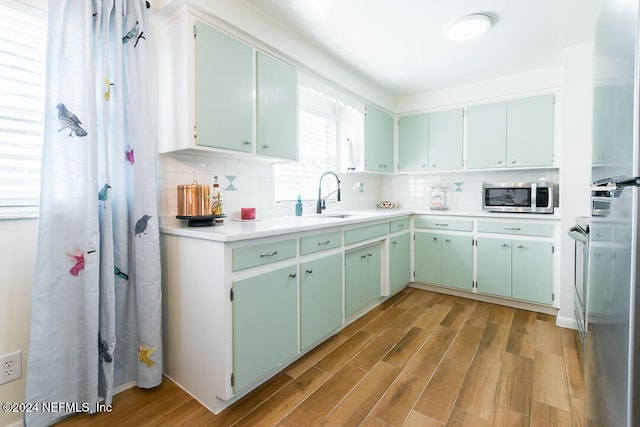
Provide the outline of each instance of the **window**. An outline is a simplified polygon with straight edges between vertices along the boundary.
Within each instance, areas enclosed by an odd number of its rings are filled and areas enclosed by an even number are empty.
[[[24,216],[36,213],[39,199],[40,173],[40,163],[43,133],[46,53],[46,2],[31,0],[4,0],[0,6],[0,216]]]
[[[298,122],[298,162],[274,165],[275,202],[296,200],[299,195],[305,200],[316,200],[318,195],[318,186],[320,177],[325,171],[343,172],[349,170],[357,170],[354,152],[359,151],[353,148],[363,141],[364,117],[360,111],[324,94],[332,88],[322,87],[323,93],[300,85],[299,92],[299,100],[300,106]],[[335,180],[327,179],[323,181],[322,196],[326,195],[337,189]],[[335,194],[325,200],[336,200]]]
[[[315,199],[317,195],[318,181],[322,173],[328,170],[337,170],[337,124],[335,118],[319,115],[318,113],[301,110],[299,114],[299,134],[298,163],[288,163],[274,166],[275,190],[276,201],[296,200],[298,195],[307,200]]]

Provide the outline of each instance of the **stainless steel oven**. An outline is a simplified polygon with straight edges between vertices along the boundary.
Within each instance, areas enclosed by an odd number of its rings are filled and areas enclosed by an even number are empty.
[[[569,229],[568,234],[574,241],[574,311],[580,337],[583,343],[586,336],[586,302],[588,278],[589,237],[590,231],[589,218],[585,217],[577,217],[575,225]]]

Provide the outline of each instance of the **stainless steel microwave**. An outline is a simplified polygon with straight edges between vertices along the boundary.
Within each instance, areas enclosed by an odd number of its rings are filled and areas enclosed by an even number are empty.
[[[554,208],[558,206],[558,185],[550,182],[520,182],[514,183],[482,184],[482,209],[486,211],[499,212],[526,213],[554,213]]]

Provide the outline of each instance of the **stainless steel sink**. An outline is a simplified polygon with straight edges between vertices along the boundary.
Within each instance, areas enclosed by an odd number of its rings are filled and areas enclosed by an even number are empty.
[[[348,218],[352,216],[354,216],[350,214],[322,214],[324,215],[319,215],[320,217],[333,218]]]

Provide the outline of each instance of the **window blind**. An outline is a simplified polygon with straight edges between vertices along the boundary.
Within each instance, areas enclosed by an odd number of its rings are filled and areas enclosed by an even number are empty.
[[[275,201],[295,200],[299,194],[303,200],[313,200],[317,198],[318,184],[321,174],[329,170],[337,170],[338,163],[337,136],[337,125],[336,120],[312,112],[301,110],[299,114],[299,145],[298,150],[299,158],[297,163],[289,163],[274,165],[275,191]]]
[[[0,214],[35,212],[39,199],[40,167],[43,133],[46,51],[46,29],[47,23],[46,2],[6,0],[0,4]]]

